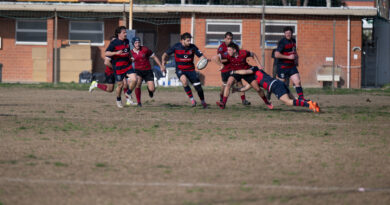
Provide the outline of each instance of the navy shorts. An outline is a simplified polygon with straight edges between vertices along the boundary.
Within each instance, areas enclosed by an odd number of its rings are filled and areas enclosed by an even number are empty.
[[[110,75],[105,74],[105,83],[108,84],[115,84],[115,77],[114,73]]]
[[[130,69],[126,72],[122,74],[116,74],[115,72],[115,78],[116,82],[124,81],[122,80],[127,77],[128,74],[132,74],[136,72],[135,71],[132,67],[132,69]]]
[[[231,76],[230,71],[228,72],[221,72],[222,83],[223,82],[225,85],[227,82],[229,77]]]
[[[135,71],[137,75],[143,79],[143,80],[147,82],[148,81],[154,81],[154,75],[152,70],[138,70],[136,69]]]
[[[283,79],[288,79],[293,75],[297,73],[299,73],[296,66],[295,66],[291,68],[280,68],[280,66],[278,66],[277,70],[277,74],[278,78]]]
[[[176,74],[179,79],[180,79],[182,75],[185,75],[193,85],[196,84],[200,84],[200,80],[196,72],[194,71],[196,70],[192,71],[183,71],[179,69],[176,69]]]
[[[246,75],[233,74],[233,76],[237,82],[241,82],[242,79],[244,79],[248,84],[252,84],[250,83],[255,80],[255,76],[254,74]]]
[[[275,81],[271,86],[271,92],[274,93],[277,98],[280,99],[280,97],[284,95],[284,94],[288,94],[290,92],[287,86],[286,85],[286,84],[279,80],[275,80]]]

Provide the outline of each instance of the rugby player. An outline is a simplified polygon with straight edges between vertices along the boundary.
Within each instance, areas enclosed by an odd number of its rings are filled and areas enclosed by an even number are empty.
[[[150,99],[151,98],[152,98],[155,91],[154,79],[154,75],[148,58],[152,58],[157,64],[160,68],[162,68],[160,60],[158,59],[154,53],[150,49],[145,46],[141,46],[141,41],[139,37],[134,37],[132,40],[132,44],[134,47],[131,51],[132,56],[134,60],[134,65],[135,71],[137,75],[137,82],[135,90],[135,94],[137,99],[137,103],[140,107],[142,106],[141,101],[141,88],[142,82],[144,79],[147,83],[147,87]],[[165,72],[164,68],[161,72]]]
[[[231,70],[229,66],[229,61],[228,63],[227,59],[222,59],[224,60],[221,60],[224,66],[223,69],[219,70],[221,71],[222,85],[221,84],[220,98],[221,103],[223,99],[224,90],[225,86],[230,75],[230,72]],[[219,57],[219,55],[222,55],[227,52],[227,47],[233,40],[233,34],[230,32],[226,32],[224,38],[224,42],[222,42],[218,48],[217,53],[218,54],[211,59],[215,62],[216,62]],[[247,100],[246,99],[245,92],[241,92],[240,94],[243,106],[244,105],[250,105],[251,103]],[[242,86],[241,82],[236,82],[238,83],[240,87]]]
[[[318,103],[309,100],[301,99],[291,99],[289,96],[289,90],[285,83],[270,76],[262,69],[255,67],[253,67],[247,70],[236,70],[232,71],[232,75],[251,75],[255,74],[256,78],[255,82],[261,87],[271,93],[274,93],[277,98],[289,106],[296,106],[307,107],[314,112],[320,112],[320,108]],[[240,92],[249,90],[252,86],[244,81],[244,87],[238,88],[233,88],[233,92]]]
[[[210,61],[194,44],[191,44],[191,40],[192,36],[188,33],[181,34],[181,41],[170,48],[163,54],[162,59],[162,65],[164,66],[166,62],[167,57],[173,53],[175,57],[176,67],[176,74],[182,83],[183,86],[186,93],[190,99],[193,107],[196,107],[196,102],[192,94],[192,91],[188,82],[189,80],[197,92],[202,104],[203,108],[207,108],[207,105],[205,101],[204,94],[199,77],[195,71],[194,60],[195,55],[201,59],[205,58]]]

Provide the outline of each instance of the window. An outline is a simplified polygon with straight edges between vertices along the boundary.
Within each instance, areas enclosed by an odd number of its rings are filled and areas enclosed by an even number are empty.
[[[16,44],[45,45],[47,45],[47,24],[46,20],[17,20],[16,23]]]
[[[70,21],[69,32],[69,39],[71,44],[87,44],[91,43],[91,45],[99,46],[103,46],[104,44],[104,23],[99,21]]]
[[[229,31],[233,33],[233,40],[236,44],[241,45],[242,27],[242,21],[240,20],[206,20],[206,46],[218,46],[224,41],[224,37],[225,33]]]
[[[296,40],[297,25],[296,21],[266,21],[265,28],[265,46],[268,47],[276,47],[279,40],[283,38],[284,36],[283,28],[287,26],[289,26],[293,28],[293,36]]]

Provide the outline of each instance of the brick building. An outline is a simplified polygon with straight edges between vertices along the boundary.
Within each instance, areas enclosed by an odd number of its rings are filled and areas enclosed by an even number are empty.
[[[300,56],[299,70],[301,74],[303,86],[308,87],[322,87],[322,82],[318,81],[317,75],[322,66],[332,64],[333,54],[333,34],[335,34],[335,64],[341,68],[341,87],[359,88],[361,84],[361,52],[358,48],[362,48],[362,18],[376,16],[377,12],[374,7],[339,7],[335,8],[313,7],[265,7],[265,20],[262,21],[262,6],[188,5],[178,5],[134,5],[134,22],[133,27],[145,43],[149,47],[159,56],[171,45],[178,41],[180,33],[189,32],[193,34],[195,44],[209,57],[216,55],[216,49],[227,30],[234,32],[236,42],[244,49],[253,51],[261,58],[264,50],[266,71],[272,74],[272,63],[271,52],[282,35],[281,28],[287,25],[294,28],[297,41],[297,49]],[[129,7],[125,4],[102,3],[98,4],[70,3],[0,2],[0,35],[1,39],[0,62],[3,66],[2,71],[2,82],[54,82],[54,48],[59,47],[58,59],[68,52],[70,57],[57,61],[60,82],[67,70],[72,71],[72,62],[79,65],[90,60],[90,63],[85,63],[85,70],[90,70],[94,72],[102,72],[104,68],[103,64],[104,52],[116,27],[120,25],[127,25]],[[220,86],[220,76],[216,64],[210,63],[206,69],[201,71],[206,86]],[[88,51],[78,53],[66,50],[69,45],[85,44],[82,40],[90,40]],[[264,49],[262,45],[262,22],[265,22],[264,39]],[[86,60],[76,59],[86,55]],[[56,15],[58,20],[56,25]]]

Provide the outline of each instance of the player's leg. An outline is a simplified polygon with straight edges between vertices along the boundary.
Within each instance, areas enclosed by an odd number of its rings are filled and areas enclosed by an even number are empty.
[[[97,81],[93,81],[90,86],[89,91],[90,92],[91,92],[96,88],[98,88],[106,92],[113,92],[114,84],[112,83],[98,83]]]
[[[150,99],[151,97],[152,99],[155,91],[154,76],[154,75],[152,70],[148,70],[148,72],[147,70],[143,76],[143,78],[147,83],[147,88]]]
[[[234,76],[231,76],[229,77],[224,90],[224,94],[222,102],[217,102],[217,105],[222,109],[224,109],[226,105],[228,97],[229,96],[231,87],[232,87],[236,80]]]
[[[117,97],[116,101],[117,105],[119,108],[123,108],[122,102],[121,99],[121,94],[123,86],[123,79],[125,75],[116,74],[115,76],[117,85],[116,92],[116,97]]]
[[[257,81],[255,80],[253,80],[250,84],[253,89],[256,90],[259,96],[267,106],[269,109],[273,109],[273,105],[270,103],[266,97],[265,93],[264,93],[263,89],[261,89]]]
[[[279,67],[277,69],[277,79],[282,82],[287,86],[287,90],[289,86],[289,79],[290,75],[289,74],[288,69],[283,69]],[[294,97],[291,93],[290,91],[288,94],[291,99],[294,99]]]
[[[124,84],[123,87],[124,88],[123,91],[126,97],[126,106],[135,105],[137,105],[137,103],[132,101],[132,95],[130,94],[132,94],[131,90],[128,89],[130,83],[130,79],[129,78],[125,78],[123,81]]]
[[[220,102],[222,102],[223,98],[224,90],[226,83],[227,82],[223,82],[221,86],[220,95]]]
[[[284,103],[289,106],[295,106],[306,107],[308,108],[314,112],[319,112],[319,108],[320,109],[317,103],[315,102],[309,101],[302,99],[291,99],[288,94],[289,94],[289,91],[287,87],[284,83],[280,82],[275,82],[274,85],[273,91],[278,98]]]
[[[188,81],[186,75],[183,74],[183,71],[179,70],[176,70],[176,73],[179,78],[179,79],[181,82],[184,89],[184,90],[191,101],[193,107],[196,106],[196,102],[193,96],[192,91],[189,85],[188,86]]]
[[[136,76],[137,80],[135,89],[135,93],[137,101],[137,105],[140,107],[142,107],[141,100],[141,87],[143,79],[142,76],[138,75]]]
[[[194,87],[197,92],[198,95],[201,101],[203,108],[207,108],[207,103],[205,101],[204,92],[202,88],[202,86],[200,80],[195,71],[190,71],[185,73],[187,77]]]
[[[241,100],[243,105],[251,105],[251,103],[247,100],[246,99],[245,92],[240,92],[240,94]],[[237,87],[243,87],[242,83],[241,82],[237,82]]]
[[[297,96],[298,94],[298,99],[303,99],[304,101],[304,97],[303,90],[301,84],[300,76],[298,72],[295,67],[295,69],[292,69],[297,71],[292,71],[295,73],[293,74],[292,74],[290,78],[296,90]]]

